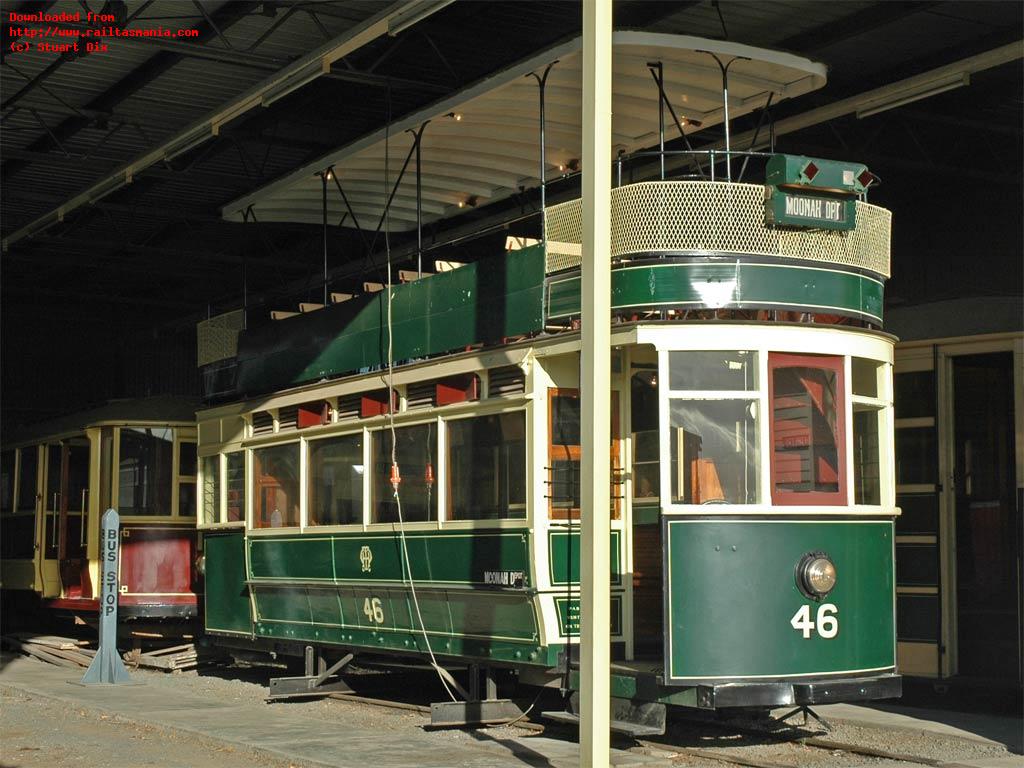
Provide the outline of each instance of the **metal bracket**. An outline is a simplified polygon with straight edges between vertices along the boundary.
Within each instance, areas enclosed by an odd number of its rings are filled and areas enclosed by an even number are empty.
[[[338,679],[332,682],[326,682],[345,666],[352,661],[355,655],[348,653],[332,666],[321,671],[318,675],[308,674],[303,676],[271,678],[269,684],[268,700],[279,700],[299,697],[324,696],[334,693],[353,693],[352,689],[342,680]],[[311,648],[307,647],[306,662],[306,671],[311,673]],[[319,665],[323,667],[323,659],[318,658]]]
[[[509,723],[521,719],[524,715],[522,709],[511,699],[497,699],[497,685],[490,667],[481,668],[474,664],[469,666],[469,692],[453,680],[446,670],[438,668],[449,682],[454,684],[459,692],[467,700],[431,703],[431,727],[441,728]],[[481,699],[481,676],[483,680],[483,690],[485,698]]]
[[[800,706],[776,719],[780,722],[784,722],[796,714],[803,713],[803,726],[808,726],[808,715],[819,723],[828,733],[834,729],[830,723],[807,706]]]

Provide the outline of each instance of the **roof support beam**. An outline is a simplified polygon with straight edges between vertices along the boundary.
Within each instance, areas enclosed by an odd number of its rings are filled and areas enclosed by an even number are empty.
[[[780,136],[853,114],[888,97],[927,88],[928,84],[957,75],[969,75],[1024,58],[1024,39],[1014,42],[893,83],[774,122],[774,136]],[[732,137],[733,146],[751,150],[763,149],[769,145],[770,140],[767,133],[755,141],[755,131],[749,130]],[[723,148],[725,142],[714,142],[697,148],[703,150]],[[676,170],[688,161],[673,160],[670,164],[672,170]]]
[[[396,3],[295,62],[231,102],[181,131],[173,137],[114,172],[102,178],[85,190],[48,213],[33,220],[3,240],[1,248],[5,251],[25,237],[32,236],[60,221],[71,211],[95,202],[132,181],[135,176],[147,168],[187,152],[219,134],[221,127],[242,115],[293,91],[330,70],[333,63],[371,41],[392,31],[395,18],[408,14],[408,4]],[[137,86],[117,98],[95,100],[87,106],[91,109],[108,108],[137,90]],[[235,10],[242,4],[228,4],[227,8]]]

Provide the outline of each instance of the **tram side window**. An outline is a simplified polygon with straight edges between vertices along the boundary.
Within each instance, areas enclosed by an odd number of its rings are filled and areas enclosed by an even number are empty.
[[[226,522],[240,522],[245,520],[245,454],[241,451],[231,453],[225,454],[226,494],[227,505],[226,510]]]
[[[437,490],[435,486],[436,448],[436,428],[434,424],[420,425],[395,429],[395,458],[400,472],[399,498],[396,502],[391,482],[392,460],[392,442],[390,429],[373,432],[371,436],[371,452],[373,464],[372,488],[373,492],[371,522],[378,523],[399,522],[398,500],[401,504],[401,518],[405,523],[437,520]]]
[[[856,504],[876,505],[881,504],[879,446],[879,425],[880,409],[855,403],[853,417],[854,485],[854,500]]]
[[[521,519],[526,517],[526,466],[525,413],[519,412],[447,421],[447,434],[448,519],[457,520],[488,519]]]
[[[843,376],[842,357],[804,356],[776,354],[769,357],[772,461],[772,502],[779,504],[845,504],[845,451],[843,413]]]
[[[173,430],[169,428],[145,428],[123,427],[120,431],[119,486],[119,511],[122,516],[142,515],[149,516],[166,516],[171,514],[171,479],[173,452]]]
[[[214,524],[220,521],[219,509],[220,503],[220,457],[216,455],[202,458],[202,487],[201,524],[206,525]]]
[[[15,510],[14,488],[15,470],[15,450],[8,450],[0,454],[0,519],[0,557],[7,559],[31,559],[34,553],[33,540],[34,514],[13,514]],[[34,490],[35,479],[33,474],[32,485]],[[26,450],[34,453],[35,447]]]
[[[334,525],[357,524],[362,522],[363,499],[363,479],[364,469],[362,433],[335,438],[311,441],[309,445],[309,525]]]
[[[12,449],[0,452],[0,514],[9,514],[13,511],[14,501],[13,497],[14,489],[15,461],[15,451]]]
[[[299,472],[299,443],[253,449],[254,499],[253,525],[257,528],[274,528],[298,526],[300,497]]]
[[[182,440],[179,444],[178,482],[178,515],[182,517],[195,517],[197,510],[197,489],[196,478],[198,462],[196,442]]]
[[[573,514],[578,515],[581,508],[581,451],[580,401],[577,390],[549,390],[549,446],[548,493],[552,517],[566,517]]]
[[[20,449],[20,459],[18,491],[16,506],[18,512],[29,513],[34,513],[36,508],[38,457],[37,446],[33,446]]]
[[[660,451],[658,429],[658,399],[657,374],[655,370],[644,370],[633,375],[631,382],[631,420],[633,457],[632,468],[633,478],[632,491],[634,499],[657,499],[660,491]]]

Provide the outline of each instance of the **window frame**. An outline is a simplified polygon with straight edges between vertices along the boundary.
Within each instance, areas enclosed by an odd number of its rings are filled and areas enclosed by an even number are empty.
[[[556,457],[556,444],[552,442],[554,431],[554,398],[559,397],[573,397],[580,400],[580,389],[576,387],[560,387],[548,386],[546,394],[546,433],[544,437],[546,448],[543,475],[545,479],[546,512],[549,520],[556,521],[581,520],[581,507],[553,508],[554,497],[551,492],[552,485],[555,481],[552,474],[555,459],[573,462],[582,462],[582,444],[583,427],[581,413],[580,436],[581,444],[570,445],[558,444],[559,449],[563,450],[563,455]],[[620,395],[618,389],[610,388],[610,478],[610,516],[612,521],[621,520],[624,495],[622,491],[624,487],[623,476],[625,470],[622,459],[622,439],[620,421]],[[568,448],[568,458],[564,453],[564,448]],[[582,467],[581,463],[581,488],[582,494]]]
[[[303,488],[306,481],[306,465],[303,455],[303,440],[294,432],[289,432],[286,439],[254,445],[246,449],[246,532],[264,535],[286,532],[293,533],[303,530],[306,511],[306,498]],[[294,446],[297,452],[297,496],[299,507],[297,521],[291,525],[282,525],[278,527],[255,525],[257,518],[257,500],[256,451],[283,447]]]
[[[724,511],[748,513],[752,511],[764,509],[767,504],[765,494],[764,442],[765,432],[764,417],[767,401],[764,383],[767,353],[761,345],[750,345],[743,349],[718,346],[711,348],[707,346],[680,348],[670,347],[659,348],[658,355],[659,398],[660,410],[658,422],[661,467],[660,478],[660,506],[667,512],[681,512],[696,514],[720,513]],[[756,402],[757,413],[754,443],[757,447],[758,463],[755,474],[757,494],[756,501],[749,503],[734,503],[708,504],[672,501],[671,404],[673,400],[683,400],[692,402],[711,401]],[[671,381],[671,355],[680,352],[747,352],[756,355],[755,370],[755,388],[742,390],[673,390],[668,387]]]
[[[439,495],[439,503],[443,500],[443,504],[439,511],[439,519],[448,524],[506,524],[513,523],[526,524],[529,514],[530,484],[530,423],[528,411],[524,406],[519,408],[496,410],[492,409],[476,412],[459,413],[443,419],[443,436],[439,464],[443,467],[443,493]],[[473,419],[496,417],[521,414],[523,421],[523,471],[524,479],[523,500],[521,504],[511,505],[505,511],[522,509],[522,515],[514,517],[484,518],[477,517],[455,519],[450,516],[452,505],[452,489],[450,484],[451,470],[451,461],[448,429],[453,422],[464,422]],[[437,482],[441,486],[442,474]]]
[[[314,532],[345,531],[365,530],[368,520],[369,506],[367,494],[370,492],[371,472],[368,462],[368,444],[371,430],[364,428],[317,435],[308,439],[303,438],[301,461],[304,468],[303,474],[305,478],[302,490],[302,510],[301,525],[303,531]],[[312,498],[310,485],[312,481],[312,463],[311,452],[315,444],[327,441],[349,438],[359,436],[364,470],[361,481],[361,500],[359,518],[357,522],[343,523],[313,524],[310,520],[310,505]]]

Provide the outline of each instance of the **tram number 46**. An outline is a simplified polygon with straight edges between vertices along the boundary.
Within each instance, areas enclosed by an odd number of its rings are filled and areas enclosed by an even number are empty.
[[[369,621],[379,624],[384,624],[384,613],[381,599],[377,597],[370,598],[368,597],[364,599],[363,612]]]
[[[826,639],[833,639],[838,633],[839,627],[837,614],[839,609],[833,604],[826,603],[819,606],[816,613],[815,621],[811,621],[811,606],[807,604],[802,605],[792,617],[790,623],[795,630],[801,631],[803,639],[809,639],[815,630],[820,637]]]

